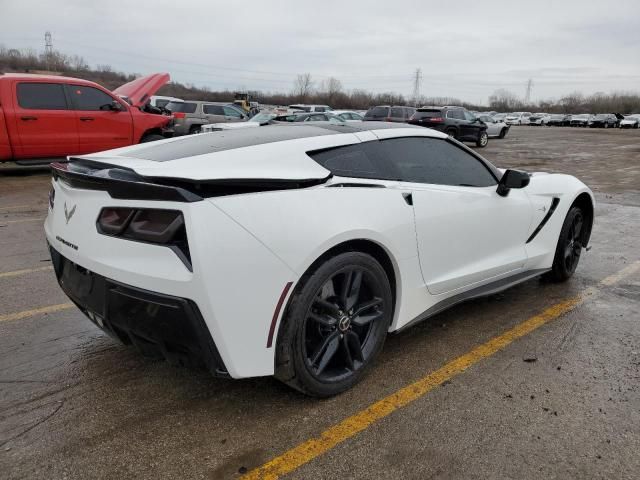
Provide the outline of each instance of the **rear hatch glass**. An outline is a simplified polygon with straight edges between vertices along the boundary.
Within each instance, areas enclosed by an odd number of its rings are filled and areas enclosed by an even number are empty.
[[[195,113],[196,109],[196,103],[186,102],[170,102],[164,107],[172,112],[185,113]]]
[[[419,109],[413,114],[412,119],[424,119],[442,117],[442,111],[434,109],[427,110]]]

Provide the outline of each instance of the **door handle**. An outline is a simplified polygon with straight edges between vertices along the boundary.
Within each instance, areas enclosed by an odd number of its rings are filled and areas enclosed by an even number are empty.
[[[26,121],[34,121],[38,119],[38,117],[32,116],[23,116],[22,115],[21,120]]]
[[[80,121],[86,122],[87,121],[93,121],[94,119],[94,117],[80,117]]]

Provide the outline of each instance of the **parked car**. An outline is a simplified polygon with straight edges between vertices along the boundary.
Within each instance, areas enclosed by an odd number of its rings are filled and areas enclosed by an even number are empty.
[[[295,104],[288,107],[292,111],[313,112],[321,112],[332,111],[331,107],[327,105],[317,105],[299,104]]]
[[[632,115],[628,115],[623,118],[620,122],[619,127],[622,128],[636,128],[636,129],[640,127],[640,114],[636,114]]]
[[[569,126],[571,119],[571,115],[565,114],[553,114],[549,116],[549,117],[546,123],[549,126]]]
[[[609,113],[605,114],[599,114],[595,115],[589,120],[588,125],[591,128],[617,128],[623,116],[619,114],[612,114]]]
[[[238,378],[271,375],[309,396],[326,397],[345,391],[361,380],[380,354],[388,332],[404,329],[464,300],[495,293],[544,274],[552,281],[566,281],[576,272],[583,249],[588,247],[594,215],[594,197],[589,188],[573,176],[555,173],[531,174],[516,170],[502,170],[439,131],[378,123],[349,124],[336,131],[328,124],[280,125],[184,137],[169,142],[84,156],[52,165],[52,193],[44,228],[56,276],[62,290],[89,320],[116,340],[179,365],[202,365],[215,376]]]
[[[164,138],[172,135],[171,116],[153,113],[145,107],[149,97],[170,80],[168,74],[160,73],[139,78],[120,87],[112,92],[93,82],[70,77],[9,73],[0,75],[0,162],[42,160],[101,151]]]
[[[190,134],[200,133],[202,125],[212,123],[219,123],[242,122],[247,121],[248,115],[235,105],[227,102],[183,101],[172,101],[167,104],[165,108],[172,112],[174,119],[174,124],[175,136]]]
[[[163,96],[156,96],[154,95],[150,97],[150,105],[159,108],[165,108],[168,103],[173,101],[174,102],[183,102],[184,100],[175,97]]]
[[[359,122],[363,121],[364,116],[354,111],[348,110],[334,110],[330,112],[338,116],[343,120],[347,122],[351,122],[355,121]]]
[[[510,125],[529,125],[530,121],[529,118],[533,115],[529,112],[514,112],[509,114],[505,118],[505,122]]]
[[[308,113],[304,112],[299,112],[286,115],[280,115],[273,118],[273,122],[327,122],[331,121],[334,123],[344,123],[344,120],[331,112],[312,112]]]
[[[570,126],[575,127],[587,127],[593,115],[589,114],[579,114],[577,115],[572,115],[571,118],[570,122]]]
[[[542,126],[547,124],[546,123],[550,115],[546,113],[533,113],[529,118],[529,124],[532,125]]]
[[[405,106],[376,106],[369,109],[364,116],[364,121],[376,121],[399,122],[403,123],[408,121],[415,112],[416,108]]]
[[[506,124],[506,118],[507,114],[505,113],[497,113],[493,115],[491,115],[495,120],[500,121],[505,121]]]
[[[508,133],[510,126],[503,121],[498,121],[493,117],[489,115],[479,115],[478,118],[487,125],[487,135],[491,138],[497,137],[498,138],[504,138]]]
[[[488,143],[487,125],[464,108],[456,106],[433,106],[418,108],[408,123],[415,125],[426,127],[441,131],[454,138],[462,142],[473,142],[479,147],[485,147]]]
[[[253,128],[272,124],[274,119],[277,115],[275,113],[261,112],[251,117],[247,122],[220,123],[206,124],[201,127],[201,132],[203,133],[226,130],[232,130],[242,128]]]

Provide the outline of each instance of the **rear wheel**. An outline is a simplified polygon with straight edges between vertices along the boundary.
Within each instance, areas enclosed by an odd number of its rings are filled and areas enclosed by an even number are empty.
[[[448,128],[445,132],[446,134],[455,139],[457,138],[457,130],[454,128]]]
[[[552,280],[560,282],[568,280],[573,274],[577,267],[583,247],[582,243],[585,236],[585,217],[581,208],[577,207],[572,207],[569,211],[563,224],[558,241],[553,263],[552,269],[546,276]]]
[[[482,148],[486,147],[488,143],[488,135],[486,131],[482,131],[484,132],[481,132],[480,136],[476,142],[476,146]]]
[[[300,286],[292,298],[283,321],[282,332],[279,336],[276,360],[276,377],[296,389],[306,394],[319,397],[328,397],[345,391],[360,381],[382,348],[392,316],[392,295],[389,281],[382,266],[371,256],[358,252],[346,252],[331,258],[301,280]]]
[[[201,133],[201,125],[192,125],[189,130],[189,134],[196,134]]]

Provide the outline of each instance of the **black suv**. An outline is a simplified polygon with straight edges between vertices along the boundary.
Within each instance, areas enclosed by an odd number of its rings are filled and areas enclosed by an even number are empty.
[[[485,147],[488,143],[487,125],[464,108],[453,106],[445,106],[441,107],[426,107],[418,108],[414,114],[408,122],[410,124],[426,127],[441,131],[462,142],[473,142],[479,147]]]

